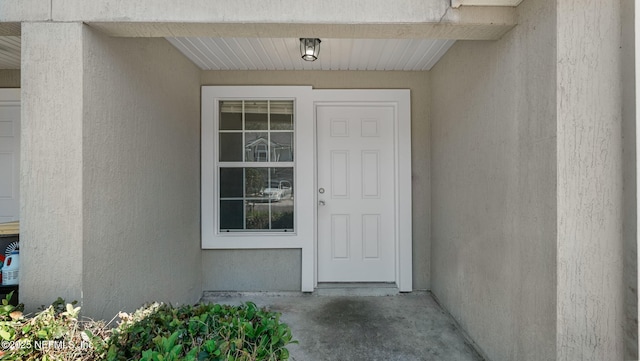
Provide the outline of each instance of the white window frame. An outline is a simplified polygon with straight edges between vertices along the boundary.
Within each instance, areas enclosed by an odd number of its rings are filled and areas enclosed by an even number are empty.
[[[296,248],[302,250],[302,291],[313,291],[313,255],[315,214],[314,199],[314,174],[315,164],[314,153],[315,145],[312,88],[308,86],[202,86],[201,123],[201,236],[203,249],[286,249]],[[294,186],[295,190],[294,205],[294,232],[220,232],[217,228],[217,204],[219,203],[217,166],[218,156],[217,146],[218,142],[217,119],[219,102],[223,100],[238,100],[240,99],[263,100],[294,100]]]

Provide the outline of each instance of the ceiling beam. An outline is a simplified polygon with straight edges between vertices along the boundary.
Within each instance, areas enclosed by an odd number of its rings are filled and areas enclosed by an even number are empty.
[[[514,7],[469,7],[451,8],[449,0],[368,0],[364,7],[361,0],[280,0],[276,2],[260,0],[191,0],[177,3],[173,0],[20,0],[0,0],[0,22],[46,21],[53,22],[84,22],[112,36],[133,37],[170,37],[174,36],[231,37],[321,37],[344,38],[426,38],[487,40],[499,38],[516,25],[516,16]],[[23,5],[25,1],[33,5],[33,12]]]
[[[356,22],[332,22],[297,23],[293,21],[279,23],[269,22],[245,22],[221,21],[209,23],[185,22],[155,22],[89,21],[88,24],[110,36],[127,37],[266,37],[279,38],[294,37],[385,39],[399,38],[404,39],[418,38],[431,39],[480,40],[497,40],[516,25],[515,9],[510,7],[463,7],[458,9],[448,8],[436,19],[420,19],[414,18],[410,21],[395,22],[391,21],[383,22],[379,19]]]

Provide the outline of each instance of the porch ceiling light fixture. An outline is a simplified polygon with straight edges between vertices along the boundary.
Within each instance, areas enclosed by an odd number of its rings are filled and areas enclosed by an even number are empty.
[[[319,53],[321,40],[317,38],[300,38],[300,53],[303,60],[308,61],[313,61],[317,60]]]

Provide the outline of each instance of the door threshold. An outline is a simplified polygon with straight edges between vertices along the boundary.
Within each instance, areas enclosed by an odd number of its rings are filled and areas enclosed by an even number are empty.
[[[314,293],[320,296],[390,296],[399,294],[399,289],[395,283],[380,283],[356,282],[354,283],[318,283]]]

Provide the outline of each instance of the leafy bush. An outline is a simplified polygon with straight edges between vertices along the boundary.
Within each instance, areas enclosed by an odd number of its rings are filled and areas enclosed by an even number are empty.
[[[175,307],[164,304],[156,303],[143,307],[131,314],[119,313],[120,321],[115,329],[100,321],[78,321],[79,308],[60,299],[31,318],[25,317],[16,307],[9,304],[10,294],[0,307],[0,360],[85,360],[107,360],[112,361],[131,360],[154,361],[186,360],[251,361],[273,361],[288,360],[289,353],[285,346],[293,342],[290,328],[279,320],[279,314],[260,309],[250,302],[238,307],[209,304]]]
[[[139,310],[132,314],[121,314],[122,321],[109,340],[108,361],[118,361],[141,357],[140,361],[201,360],[267,361],[288,360],[289,353],[285,346],[293,341],[289,326],[280,322],[279,314],[256,308],[255,304],[249,302],[240,307],[226,306],[215,304],[204,304],[193,306],[184,306],[177,308],[168,305],[155,303]]]

